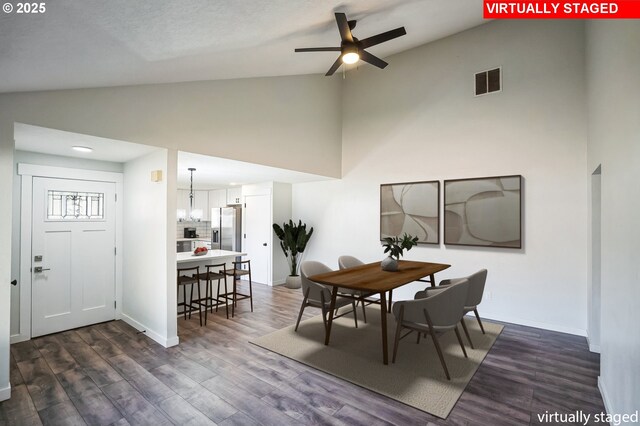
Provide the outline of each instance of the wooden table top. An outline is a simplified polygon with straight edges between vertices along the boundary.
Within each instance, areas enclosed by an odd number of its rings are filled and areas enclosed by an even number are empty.
[[[309,277],[312,281],[328,285],[341,287],[358,290],[365,290],[378,293],[390,290],[444,270],[450,267],[450,265],[434,263],[400,260],[397,272],[388,272],[381,269],[380,262],[371,263],[347,269],[320,274]]]

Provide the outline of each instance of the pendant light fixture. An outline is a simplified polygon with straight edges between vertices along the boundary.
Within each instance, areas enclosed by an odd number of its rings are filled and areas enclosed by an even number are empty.
[[[201,221],[202,217],[203,217],[203,213],[202,209],[194,209],[194,201],[195,197],[193,189],[193,172],[197,170],[194,168],[189,168],[190,176],[190,182],[189,205],[189,219],[192,221],[197,222]]]

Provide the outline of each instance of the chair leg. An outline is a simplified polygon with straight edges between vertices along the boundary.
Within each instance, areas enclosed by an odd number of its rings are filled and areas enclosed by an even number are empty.
[[[210,293],[211,304],[209,305],[210,313],[213,314],[213,307],[214,309],[213,302],[213,284],[212,280],[208,282]],[[216,312],[217,310],[217,302],[216,304]],[[219,285],[219,279],[218,281],[218,287]]]
[[[365,301],[363,296],[360,300],[360,302],[362,306],[362,310],[364,322],[366,325],[367,321],[366,316]]]
[[[466,323],[463,315],[463,317],[461,320],[462,327],[465,334],[469,342],[471,348],[474,349],[475,349],[471,339],[467,328]]]
[[[192,282],[191,287],[190,295],[189,308],[189,319],[191,319],[191,315],[193,308],[193,299],[194,285]]]
[[[434,342],[434,346],[435,346],[446,376],[448,380],[451,380],[448,369],[446,365],[440,345],[436,334],[433,328],[433,324],[429,315],[426,309],[423,310],[425,318],[429,327],[429,332]]]
[[[445,361],[443,355],[439,342],[438,338],[433,330],[432,329],[430,333],[434,342],[434,346],[435,346],[443,368],[445,372],[445,374],[448,380],[451,380],[450,377],[448,369]]]
[[[328,322],[327,315],[330,315],[331,311],[330,306],[328,310],[326,307],[326,302],[324,298],[324,293],[319,294],[321,297],[322,315],[325,331],[325,341],[329,330],[328,326]]]
[[[220,296],[220,278],[218,278],[217,287],[217,293],[216,302],[215,311],[218,312],[218,310],[220,299],[219,294]],[[213,309],[213,306],[212,307]]]
[[[466,359],[468,356],[465,348],[460,334],[457,325],[456,326],[454,330],[464,355]]]
[[[297,331],[303,312],[306,306],[307,301],[310,288],[306,290],[300,309],[296,324],[294,331],[298,332]]]
[[[355,300],[352,300],[353,315],[354,315],[355,328],[358,328],[357,313],[356,307],[356,303]]]
[[[232,289],[232,318],[234,318],[235,311],[235,307],[237,303],[236,300],[236,277],[235,272],[232,279],[233,280]]]
[[[207,318],[209,303],[212,299],[212,294],[210,297],[210,293],[212,293],[212,282],[209,280],[206,281],[205,290],[205,296],[204,317],[204,324],[206,327],[207,323]],[[212,308],[212,303],[211,305],[211,310]]]
[[[249,279],[249,296],[250,302],[251,312],[253,312],[253,308],[252,289],[252,280],[250,268],[249,266],[249,275],[248,273]]]
[[[199,321],[201,328],[203,324],[202,313],[202,304],[201,291],[201,287],[199,277],[196,284],[197,286],[198,297],[197,301],[199,314]],[[206,306],[205,308],[205,313],[206,311]]]
[[[478,312],[476,307],[475,309],[474,307],[474,312],[480,327],[482,332],[482,334],[486,334],[482,323]]]
[[[229,316],[229,312],[228,295],[227,278],[225,274],[224,279],[224,283],[225,303],[226,317],[228,320]],[[218,292],[218,299],[219,297],[219,290]]]
[[[183,312],[184,320],[188,319],[187,318],[187,304],[186,299],[187,301],[186,294],[186,284],[184,284],[182,285],[183,291]]]
[[[399,317],[397,320],[397,324],[395,336],[394,341],[394,347],[393,352],[392,363],[395,363],[397,352],[398,347],[400,338],[400,334],[402,329],[402,325],[404,310],[404,306],[401,306],[400,310]]]
[[[417,340],[416,344],[419,344],[420,343],[421,335],[421,334],[418,330],[417,335]]]

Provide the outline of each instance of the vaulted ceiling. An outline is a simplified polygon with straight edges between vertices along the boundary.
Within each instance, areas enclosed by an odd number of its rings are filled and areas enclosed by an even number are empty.
[[[333,15],[334,11],[346,12],[348,18],[359,20],[353,35],[363,38],[401,26],[406,26],[408,35],[371,48],[372,53],[382,58],[461,31],[483,23],[481,0],[194,0],[187,1],[127,0],[93,1],[58,0],[46,3],[46,13],[40,14],[0,13],[0,93],[6,92],[114,86],[268,76],[324,73],[336,58],[335,52],[319,53],[293,53],[296,47],[339,45],[340,40]]]

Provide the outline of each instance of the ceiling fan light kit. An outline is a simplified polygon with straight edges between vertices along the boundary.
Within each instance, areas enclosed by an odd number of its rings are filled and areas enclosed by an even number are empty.
[[[383,69],[389,64],[365,50],[365,49],[407,34],[404,27],[400,27],[362,40],[357,39],[351,32],[356,26],[356,20],[348,21],[344,13],[335,13],[336,22],[341,36],[341,47],[296,48],[294,52],[326,52],[331,51],[340,52],[340,55],[325,75],[329,76],[333,75],[342,64],[354,64],[362,60],[379,68]]]
[[[352,47],[344,49],[341,58],[343,63],[348,64],[354,64],[359,61],[360,57],[360,56],[357,49],[358,48]]]

